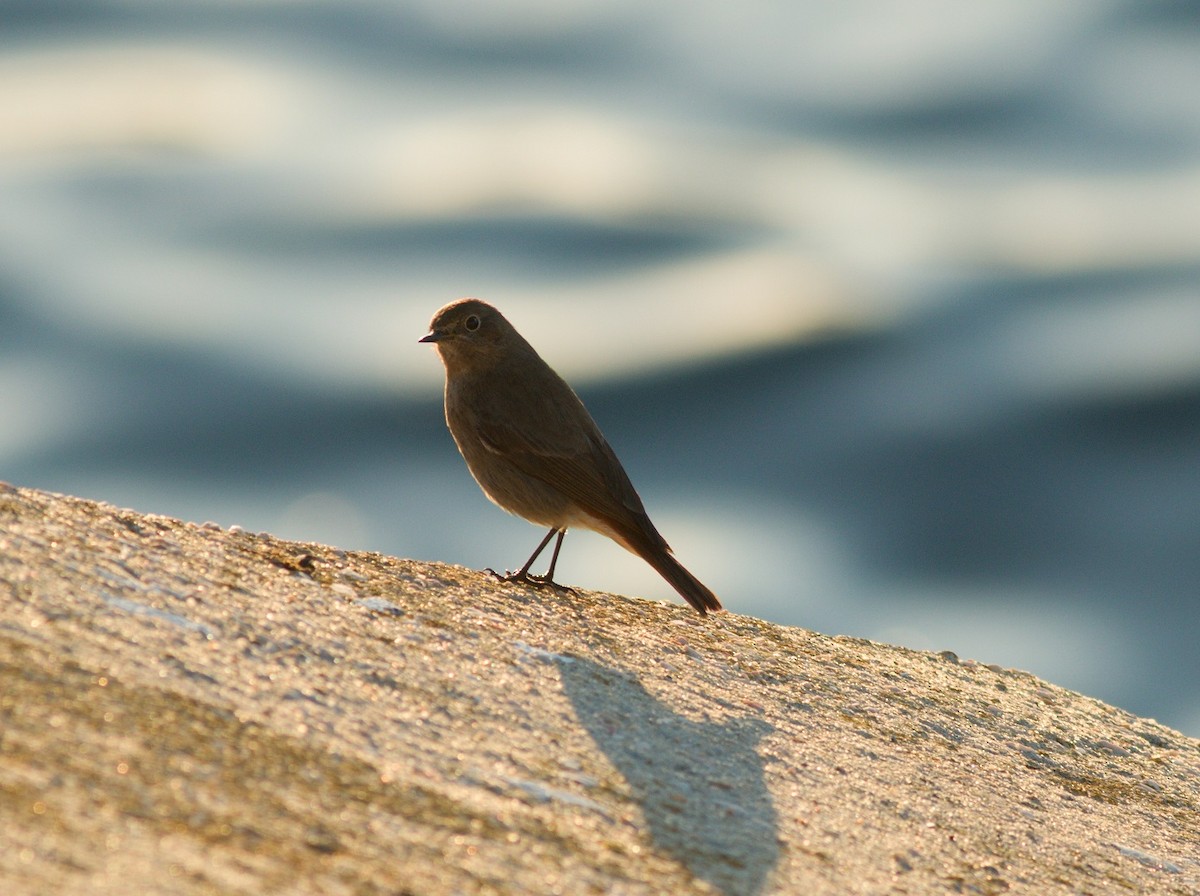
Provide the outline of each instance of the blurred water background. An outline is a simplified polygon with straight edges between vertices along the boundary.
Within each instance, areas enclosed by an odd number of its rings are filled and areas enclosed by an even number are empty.
[[[419,339],[436,307],[464,294],[494,301],[584,396],[681,559],[739,613],[1017,666],[1200,736],[1200,6],[1185,2],[709,2],[374,0],[0,0],[0,479],[190,519],[476,567],[520,565],[541,533],[489,505],[469,477],[440,418],[441,363]],[[578,532],[566,541],[559,579],[584,586],[676,599],[648,567],[600,537]]]

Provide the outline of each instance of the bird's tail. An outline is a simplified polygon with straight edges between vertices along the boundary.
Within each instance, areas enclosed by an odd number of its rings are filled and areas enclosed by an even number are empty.
[[[724,609],[716,595],[684,567],[667,549],[657,547],[639,553],[687,602],[703,616],[710,611],[718,611]]]

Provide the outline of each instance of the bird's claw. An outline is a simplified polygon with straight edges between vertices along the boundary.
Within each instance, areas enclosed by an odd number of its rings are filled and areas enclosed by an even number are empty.
[[[539,576],[520,571],[514,572],[507,569],[503,575],[489,567],[484,570],[500,581],[512,584],[525,584],[537,588],[549,588],[560,593],[577,594],[573,588],[558,583],[547,577]]]

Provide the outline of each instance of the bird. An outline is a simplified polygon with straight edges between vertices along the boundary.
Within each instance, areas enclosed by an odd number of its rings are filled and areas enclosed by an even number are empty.
[[[701,615],[724,609],[717,596],[675,558],[669,545],[655,527],[620,461],[578,396],[495,307],[477,298],[464,298],[443,306],[433,315],[428,334],[417,341],[434,345],[445,367],[444,409],[447,425],[473,477],[490,500],[503,509],[549,530],[527,561],[517,572],[486,570],[502,581],[566,590],[552,579],[567,529],[582,528],[598,532],[645,560]],[[529,573],[533,564],[553,537],[557,537],[547,572],[542,577]]]

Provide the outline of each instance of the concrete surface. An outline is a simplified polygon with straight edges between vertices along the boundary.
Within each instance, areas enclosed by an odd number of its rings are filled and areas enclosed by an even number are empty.
[[[477,572],[188,523],[0,484],[0,885],[4,894],[507,894],[1200,893],[1200,741],[1020,672],[900,648],[786,628],[729,613],[703,620],[686,607],[597,593],[549,594],[498,583]]]

